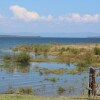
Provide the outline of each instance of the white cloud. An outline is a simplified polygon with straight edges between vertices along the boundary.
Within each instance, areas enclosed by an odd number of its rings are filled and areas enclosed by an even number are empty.
[[[74,13],[64,16],[59,16],[59,20],[63,21],[72,22],[80,22],[87,23],[96,22],[100,22],[100,15],[98,14],[93,15],[87,14],[83,15],[83,16],[78,13]]]
[[[50,15],[46,16],[48,17],[44,16],[40,16],[37,12],[29,11],[23,7],[21,7],[17,5],[14,5],[10,7],[10,9],[13,13],[15,18],[18,19],[24,20],[25,21],[29,21],[40,20],[44,20],[51,21],[52,20],[52,16]]]
[[[37,21],[35,20],[43,21],[41,20],[45,21],[49,21],[48,22],[53,20],[54,21],[64,21],[68,22],[83,23],[93,23],[100,22],[100,14],[91,15],[91,14],[80,15],[79,13],[73,13],[66,15],[62,16],[62,15],[55,18],[54,19],[52,15],[44,16],[39,15],[38,13],[33,11],[29,11],[25,8],[17,5],[14,5],[10,7],[10,9],[13,13],[14,14],[14,18],[26,21]]]

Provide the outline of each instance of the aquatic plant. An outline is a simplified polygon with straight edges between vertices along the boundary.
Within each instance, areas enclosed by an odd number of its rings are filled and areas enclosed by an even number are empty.
[[[3,59],[3,63],[4,61],[6,63],[11,61],[12,59],[12,55],[8,54],[6,55],[4,55]]]
[[[59,79],[56,78],[46,78],[44,79],[50,81],[54,83]]]
[[[16,94],[30,94],[28,95],[33,94],[33,90],[32,87],[21,87],[16,89]]]
[[[65,92],[67,90],[63,87],[61,86],[59,87],[58,88],[58,94],[61,94]]]
[[[100,48],[96,47],[94,49],[94,54],[96,55],[100,55]]]
[[[49,50],[50,46],[46,45],[42,45],[36,44],[38,45],[34,45],[33,48],[36,55],[41,54],[47,55],[47,54]]]
[[[72,75],[81,73],[74,69],[70,69],[72,70],[67,70],[67,74],[72,74]]]
[[[16,49],[20,51],[29,51],[34,52],[37,56],[37,54],[48,55],[54,55],[58,57],[50,59],[46,58],[45,59],[46,55],[44,58],[32,58],[31,61],[36,62],[53,62],[68,63],[68,64],[72,63],[76,63],[79,65],[77,66],[81,66],[84,67],[89,65],[98,66],[100,65],[100,58],[99,56],[100,52],[99,48],[100,50],[100,45],[98,44],[99,45],[91,44],[80,44],[72,45],[74,44],[67,45],[61,44],[63,45],[59,44],[55,45],[54,44],[44,45],[40,45],[36,44],[38,45],[24,45],[18,46],[14,49]]]
[[[11,85],[10,87],[9,85],[7,93],[9,94],[13,94],[14,93],[14,89]]]
[[[39,68],[34,68],[35,71],[43,74],[63,74],[67,72],[67,69],[65,68],[53,69],[41,68],[37,67]]]
[[[69,48],[69,50],[68,51],[74,54],[78,54],[79,53],[79,49],[73,48]]]
[[[30,55],[28,53],[24,52],[19,52],[21,53],[16,54],[13,59],[14,62],[19,63],[29,63],[30,59]]]
[[[75,90],[74,86],[70,85],[67,90],[69,94],[70,93],[71,93],[75,91]]]

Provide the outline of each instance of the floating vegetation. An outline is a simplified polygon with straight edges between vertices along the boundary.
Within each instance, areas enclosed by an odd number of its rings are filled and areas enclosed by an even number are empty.
[[[8,54],[3,57],[3,62],[6,63],[10,62],[12,59],[12,55],[9,54],[8,56]]]
[[[21,88],[17,88],[15,93],[18,94],[23,94],[21,95],[26,94],[30,95],[34,93],[32,87],[19,87]]]
[[[30,57],[28,53],[24,52],[19,52],[21,53],[16,54],[13,59],[14,62],[19,63],[29,63],[30,59]]]
[[[67,90],[63,87],[61,86],[59,87],[58,88],[58,94],[60,95],[66,91]]]
[[[68,93],[71,93],[75,91],[75,90],[74,86],[72,86],[70,85],[67,90]]]
[[[70,70],[67,70],[67,74],[72,74],[72,75],[76,74],[80,74],[80,72],[74,69]]]
[[[14,94],[15,91],[13,87],[11,86],[9,86],[8,89],[7,93],[10,94]]]
[[[96,46],[94,49],[94,54],[96,55],[100,55],[100,48]]]
[[[18,47],[11,49],[15,51],[29,52],[34,53],[36,55],[41,54],[46,56],[47,55],[54,55],[58,57],[52,59],[44,58],[35,58],[31,59],[31,61],[36,62],[53,62],[68,63],[68,64],[71,63],[76,63],[79,65],[77,66],[82,66],[82,67],[86,66],[86,67],[90,65],[95,66],[100,65],[100,56],[99,58],[100,52],[100,45],[98,44],[99,45],[95,44],[78,44],[74,45],[70,44],[71,45],[57,44],[59,45],[52,44],[44,45],[40,45],[36,44],[38,45],[24,45],[16,46]]]
[[[34,67],[34,70],[37,72],[45,74],[63,74],[67,72],[67,69],[65,68],[54,69],[50,69],[44,68]]]
[[[45,78],[45,80],[50,81],[54,83],[58,81],[56,80],[60,80],[57,78]]]

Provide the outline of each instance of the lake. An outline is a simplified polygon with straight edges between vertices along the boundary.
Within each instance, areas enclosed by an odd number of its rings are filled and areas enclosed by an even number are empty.
[[[19,87],[25,87],[29,86],[32,87],[36,94],[36,95],[43,96],[59,96],[57,95],[71,96],[83,94],[86,94],[87,92],[86,88],[88,85],[88,71],[84,72],[86,73],[74,74],[63,73],[61,74],[52,74],[54,73],[47,74],[41,73],[35,70],[36,67],[42,69],[59,69],[63,68],[67,70],[73,69],[77,69],[77,66],[74,64],[68,64],[70,65],[63,63],[58,63],[50,62],[52,63],[44,62],[40,62],[42,63],[36,62],[31,62],[30,65],[26,65],[22,66],[13,65],[13,67],[6,65],[8,67],[1,67],[0,70],[0,93],[7,93],[9,88],[11,88],[15,89]],[[84,43],[99,43],[100,41],[100,39],[98,38],[39,38],[23,37],[17,38],[19,37],[0,37],[0,57],[2,60],[2,57],[6,54],[11,53],[9,54],[15,53],[11,51],[10,48],[15,47],[18,45],[25,44],[40,44],[59,43],[69,44]],[[59,87],[63,87],[67,90],[63,93],[59,94],[59,90],[58,92]],[[54,82],[46,79],[50,79],[51,78],[55,78],[58,79]],[[43,55],[40,55],[36,57],[39,58],[43,58]],[[55,58],[55,56],[48,56],[48,58]],[[35,56],[33,53],[32,57],[34,58]],[[3,64],[1,60],[1,66]]]
[[[69,44],[84,43],[100,43],[100,38],[43,38],[45,37],[41,38],[27,37],[0,37],[0,49],[6,48],[4,49],[6,49],[14,47],[17,45],[26,44],[41,44],[56,43],[60,43]]]

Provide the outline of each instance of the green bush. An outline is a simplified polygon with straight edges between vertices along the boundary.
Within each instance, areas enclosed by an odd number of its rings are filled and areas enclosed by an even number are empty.
[[[6,62],[10,62],[12,60],[12,56],[10,55],[6,55],[3,57],[3,61]]]
[[[58,89],[58,93],[61,94],[65,92],[67,90],[63,87],[61,85]]]
[[[12,86],[9,86],[7,93],[12,94],[14,93],[14,88],[13,90]]]
[[[94,54],[96,55],[100,55],[100,48],[96,47],[94,49]]]
[[[16,94],[33,94],[33,92],[32,87],[23,87],[25,88],[21,87],[16,89]]]
[[[46,78],[44,79],[50,81],[54,83],[59,79],[56,78]]]
[[[50,47],[47,45],[34,45],[34,50],[35,54],[39,54],[43,53],[44,55],[48,53]]]
[[[71,52],[74,54],[78,54],[79,52],[79,50],[75,48],[71,48],[70,51]]]
[[[31,56],[27,53],[25,52],[21,52],[17,54],[14,56],[14,62],[21,63],[29,63],[30,57]]]

